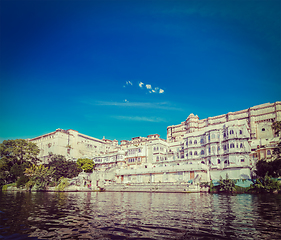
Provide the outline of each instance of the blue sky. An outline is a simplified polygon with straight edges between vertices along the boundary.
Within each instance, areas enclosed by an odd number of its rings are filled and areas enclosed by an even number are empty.
[[[0,126],[0,140],[22,138],[30,138],[54,131],[58,128],[75,130],[94,137],[120,140],[157,133],[166,140],[166,126],[179,124],[187,118],[190,113],[197,114],[201,119],[244,109],[263,103],[281,101],[281,1],[238,0],[234,1],[156,1],[138,0],[130,1],[86,0],[68,1],[44,0],[28,1],[0,0],[0,105],[1,109]]]

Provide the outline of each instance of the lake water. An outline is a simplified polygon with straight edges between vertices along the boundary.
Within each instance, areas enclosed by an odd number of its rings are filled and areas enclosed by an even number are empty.
[[[37,193],[12,192],[0,192],[0,239],[135,239],[281,239],[281,195],[252,195],[248,194],[230,195],[190,193],[191,194],[173,193],[101,192]]]

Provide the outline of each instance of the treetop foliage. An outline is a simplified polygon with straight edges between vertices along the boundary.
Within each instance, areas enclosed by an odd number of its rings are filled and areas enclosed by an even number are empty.
[[[77,161],[77,165],[86,172],[90,172],[89,173],[93,171],[95,165],[92,159],[84,158],[79,158]]]
[[[38,147],[35,143],[29,142],[23,139],[18,139],[14,140],[4,140],[0,145],[0,158],[6,162],[13,165],[13,164],[18,163],[24,163],[25,161],[29,161],[34,164],[38,162],[39,160],[37,157],[40,151]]]
[[[51,161],[47,164],[45,165],[48,167],[52,167],[54,170],[53,177],[55,181],[58,181],[61,177],[68,178],[72,178],[78,176],[81,171],[83,170],[79,168],[79,167],[75,162],[66,160],[65,156],[61,155],[59,155],[53,154],[55,155],[51,155]]]

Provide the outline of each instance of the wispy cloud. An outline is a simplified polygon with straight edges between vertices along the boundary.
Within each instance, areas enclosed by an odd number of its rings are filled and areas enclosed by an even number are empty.
[[[133,121],[137,121],[154,122],[166,122],[166,120],[162,118],[156,117],[152,117],[136,116],[110,116],[113,118],[121,120]]]
[[[130,86],[132,86],[134,84],[130,81],[126,81],[125,85],[123,85],[123,87]]]
[[[136,107],[141,108],[158,109],[171,110],[182,111],[182,109],[173,106],[168,102],[129,102],[126,98],[123,102],[109,101],[83,101],[83,103],[99,106],[107,106],[126,107]]]

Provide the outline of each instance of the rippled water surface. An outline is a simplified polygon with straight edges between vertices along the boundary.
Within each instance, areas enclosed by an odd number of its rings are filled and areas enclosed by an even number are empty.
[[[113,239],[281,239],[281,195],[251,195],[247,194],[233,195],[204,194],[196,193],[189,194],[173,193],[97,192],[50,193],[0,192],[0,238],[5,239]]]

